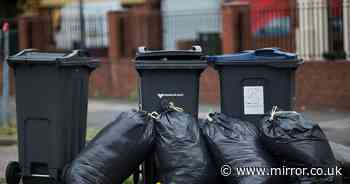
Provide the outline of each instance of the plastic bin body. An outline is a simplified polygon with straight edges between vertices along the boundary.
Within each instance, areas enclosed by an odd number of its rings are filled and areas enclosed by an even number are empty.
[[[254,51],[247,51],[236,54],[216,57],[216,56],[208,58],[209,62],[214,64],[215,69],[218,71],[220,77],[221,105],[221,112],[232,117],[238,118],[256,123],[266,114],[270,112],[273,106],[277,106],[282,109],[287,110],[293,110],[296,101],[295,94],[295,85],[294,74],[296,69],[302,62],[295,54],[285,53],[277,49],[269,49],[261,49]]]
[[[97,65],[97,61],[93,61],[87,57],[76,56],[82,54],[77,51],[70,56],[69,53],[46,54],[38,51],[25,51],[8,59],[9,64],[14,68],[15,79],[16,101],[18,135],[19,163],[21,167],[21,176],[27,177],[49,178],[58,182],[65,166],[73,160],[84,146],[85,142],[87,110],[88,90],[89,77],[90,73]],[[43,58],[38,58],[40,54],[43,54]],[[29,54],[35,52],[35,57]]]
[[[201,48],[197,46],[193,46],[193,50],[158,51],[148,51],[144,48],[139,48],[135,61],[135,67],[139,74],[139,99],[140,109],[151,112],[161,110],[161,104],[163,100],[172,102],[177,106],[183,108],[185,112],[192,114],[196,118],[198,118],[199,78],[200,80],[200,74],[207,68],[207,63],[203,57]],[[143,169],[144,183],[157,183],[157,175],[155,167],[155,158],[151,157],[150,159],[146,160]]]
[[[135,66],[139,74],[139,101],[141,109],[152,112],[161,110],[160,105],[162,100],[165,99],[172,102],[197,118],[198,114],[199,83],[200,75],[207,66],[207,64],[202,55],[201,50],[185,51],[181,50],[179,51],[149,51],[139,52],[136,57]]]

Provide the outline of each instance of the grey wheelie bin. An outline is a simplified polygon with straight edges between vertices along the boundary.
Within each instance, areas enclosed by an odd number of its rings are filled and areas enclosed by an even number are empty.
[[[139,82],[139,103],[141,109],[151,112],[161,110],[161,102],[172,102],[177,106],[183,108],[185,112],[192,114],[197,119],[198,111],[199,85],[200,74],[207,68],[207,63],[204,57],[200,46],[193,46],[191,50],[164,50],[152,51],[142,47],[138,48],[138,50],[135,61],[135,67],[139,74],[140,79]],[[146,161],[143,172],[145,179],[145,183],[154,183],[157,181],[153,159]]]
[[[295,71],[302,62],[297,56],[296,54],[284,52],[277,48],[263,48],[263,49],[243,51],[235,54],[224,55],[207,57],[209,63],[213,64],[215,68],[218,72],[220,77],[221,105],[221,112],[226,114],[232,117],[239,118],[253,122],[253,123],[260,119],[263,115],[270,112],[273,106],[277,106],[281,109],[286,110],[293,110],[295,102],[294,75]]]
[[[86,53],[78,50],[70,52],[48,52],[29,49],[8,58],[9,65],[14,69],[16,98],[19,158],[19,162],[12,162],[7,166],[6,179],[9,184],[18,184],[21,178],[24,184],[31,183],[62,183],[61,177],[64,173],[66,167],[78,154],[85,144],[89,74],[98,66],[98,61],[88,57]]]

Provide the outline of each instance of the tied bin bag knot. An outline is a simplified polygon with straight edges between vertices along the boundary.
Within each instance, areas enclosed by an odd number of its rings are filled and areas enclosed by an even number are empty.
[[[307,168],[323,168],[325,172],[329,168],[336,168],[336,161],[326,136],[319,126],[319,125],[303,117],[300,113],[292,111],[278,111],[276,106],[272,110],[271,115],[263,117],[259,125],[261,135],[261,139],[267,149],[278,159],[280,163],[288,167]],[[291,178],[297,182],[320,183],[334,183],[336,178],[333,174],[332,176],[295,176]]]

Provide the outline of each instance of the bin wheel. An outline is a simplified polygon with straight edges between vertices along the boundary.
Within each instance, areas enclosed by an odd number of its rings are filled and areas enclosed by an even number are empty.
[[[64,167],[62,171],[61,177],[61,181],[65,182],[63,183],[68,183],[67,179],[67,175],[71,167],[69,166],[71,165],[68,165],[64,166]]]
[[[19,184],[21,178],[20,171],[21,173],[21,169],[20,166],[18,162],[13,161],[9,163],[6,168],[6,180],[7,184]]]

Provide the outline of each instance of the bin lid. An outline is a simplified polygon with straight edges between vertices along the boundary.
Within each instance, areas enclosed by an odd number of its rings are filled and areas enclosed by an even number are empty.
[[[97,67],[99,63],[99,60],[91,58],[85,51],[79,50],[68,51],[58,52],[52,52],[44,51],[33,49],[26,49],[14,55],[7,58],[7,61],[11,67],[12,66],[19,64],[43,64],[47,65],[50,64],[54,64],[62,66],[85,66],[93,69]]]
[[[139,47],[137,53],[136,52],[135,65],[136,69],[205,69],[207,66],[207,62],[204,57],[202,50],[200,46],[193,46],[191,50],[149,50],[144,47]]]
[[[238,53],[222,55],[214,56],[208,56],[207,59],[209,63],[213,63],[215,65],[246,65],[244,66],[251,65],[251,66],[264,65],[280,68],[295,68],[303,62],[298,58],[297,54],[293,53],[285,52],[278,48],[262,48],[262,49],[242,51]]]

